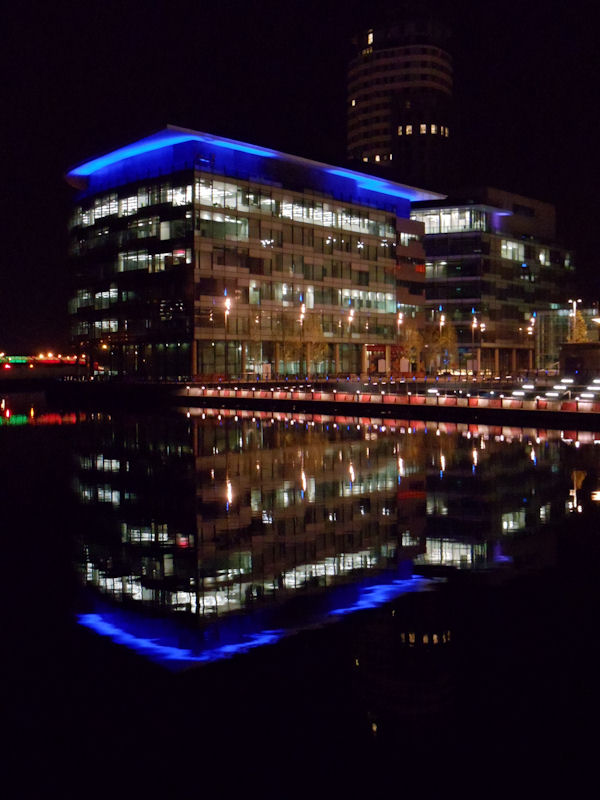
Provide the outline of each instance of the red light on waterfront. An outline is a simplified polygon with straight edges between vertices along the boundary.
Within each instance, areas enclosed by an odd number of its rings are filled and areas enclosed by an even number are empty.
[[[6,363],[3,366],[5,370],[10,370],[12,368],[10,364]]]

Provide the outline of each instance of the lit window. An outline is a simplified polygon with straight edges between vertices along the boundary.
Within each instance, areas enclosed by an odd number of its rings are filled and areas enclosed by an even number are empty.
[[[393,158],[393,154],[390,153],[389,156],[389,160],[392,160]]]
[[[501,257],[515,261],[523,261],[525,256],[523,243],[504,239],[501,239]]]
[[[449,129],[447,126],[445,129],[445,136],[448,137],[449,135]]]
[[[405,131],[406,135],[411,135],[413,131],[413,126],[411,125],[406,125],[405,127]]]
[[[367,34],[367,44],[371,46],[374,42],[374,35],[373,30],[369,30]]]
[[[352,99],[351,103],[352,107],[355,107],[356,105],[356,99]]]
[[[427,132],[427,125],[425,124],[420,124],[420,134],[426,134]]]
[[[368,158],[367,156],[363,156],[363,162],[368,162]]]
[[[380,161],[380,155],[378,154],[376,155],[375,156],[375,161],[378,162]]]
[[[438,130],[437,125],[435,124],[431,124],[430,129],[431,134],[437,134]]]
[[[398,136],[404,135],[403,134],[403,127],[404,126],[400,125],[398,127]]]

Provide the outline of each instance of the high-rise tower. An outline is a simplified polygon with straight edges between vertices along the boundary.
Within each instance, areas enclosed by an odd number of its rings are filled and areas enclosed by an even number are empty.
[[[347,155],[352,164],[365,170],[384,174],[407,183],[445,189],[453,178],[452,138],[454,131],[452,113],[453,75],[452,60],[446,48],[450,36],[447,26],[422,6],[414,12],[406,3],[400,17],[362,31],[356,40],[357,51],[349,66],[347,86]]]

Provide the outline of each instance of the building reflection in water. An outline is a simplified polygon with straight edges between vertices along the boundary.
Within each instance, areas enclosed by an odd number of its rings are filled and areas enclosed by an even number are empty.
[[[278,638],[284,633],[331,619],[347,611],[380,604],[423,585],[413,574],[435,576],[440,567],[484,567],[510,559],[510,540],[564,516],[568,506],[570,482],[560,469],[561,433],[369,419],[193,409],[186,414],[143,417],[97,415],[81,426],[74,485],[81,504],[79,559],[83,582],[110,602],[99,614],[81,616],[82,623],[160,660],[191,661],[222,657]],[[165,612],[158,615],[131,615],[137,610]]]

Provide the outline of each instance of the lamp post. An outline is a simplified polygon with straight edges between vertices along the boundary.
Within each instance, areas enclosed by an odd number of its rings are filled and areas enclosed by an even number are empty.
[[[227,379],[229,377],[228,362],[228,324],[229,316],[231,309],[231,299],[226,296],[224,302],[225,310],[224,314],[225,328],[225,373]]]
[[[398,312],[397,317],[397,348],[396,357],[398,365],[398,373],[400,373],[401,358],[400,353],[400,336],[404,318],[403,312]]]
[[[483,321],[479,326],[480,334],[480,346],[478,350],[478,373],[481,373],[482,351],[483,347],[484,335],[486,329],[486,325]]]
[[[440,317],[439,324],[439,368],[441,371],[442,363],[442,330],[445,323],[445,315],[442,313]]]
[[[571,305],[572,309],[570,313],[571,320],[570,330],[569,332],[571,341],[573,341],[575,337],[576,326],[576,322],[577,304],[582,302],[581,298],[577,299],[569,299],[568,302]]]
[[[301,343],[300,350],[301,354],[300,359],[300,370],[302,367],[302,359],[304,356],[304,321],[306,310],[306,306],[304,302],[301,305],[300,315],[299,319],[301,331]],[[308,364],[308,360],[307,358],[306,369],[306,375],[308,375],[309,366]]]

